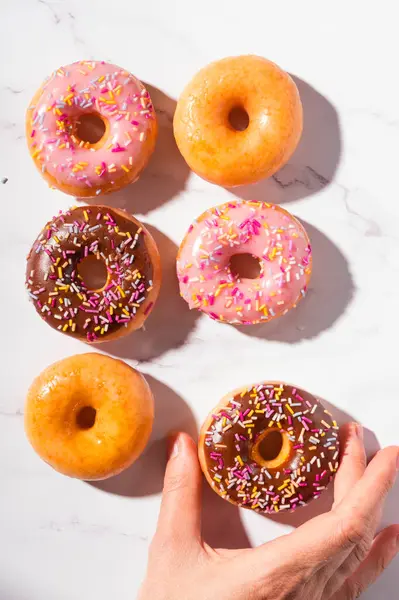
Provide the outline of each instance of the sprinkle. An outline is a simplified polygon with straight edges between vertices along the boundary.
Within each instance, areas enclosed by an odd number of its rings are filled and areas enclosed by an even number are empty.
[[[206,313],[214,320],[245,324],[263,322],[284,314],[303,297],[310,272],[305,270],[310,262],[310,248],[305,230],[294,218],[278,207],[260,202],[235,200],[208,210],[190,227],[182,247],[177,264],[177,269],[181,295],[188,303],[191,308],[196,308]],[[260,266],[259,276],[253,279],[242,278],[230,269],[229,260],[233,254],[252,253],[253,247],[259,247],[258,259]]]
[[[241,390],[232,397],[227,399],[222,409],[212,415],[211,423],[205,433],[204,444],[209,474],[213,479],[216,490],[223,496],[228,491],[230,500],[242,506],[264,513],[292,510],[305,504],[313,498],[318,498],[338,468],[338,433],[332,428],[333,417],[325,412],[323,406],[311,395],[286,385],[265,383]],[[257,444],[264,439],[264,433],[268,428],[276,429],[276,425],[291,447],[289,460],[282,458],[281,464],[268,466],[257,462],[253,447],[258,447],[258,453],[263,453]]]
[[[145,314],[150,310],[152,302],[144,309],[140,306],[147,298],[149,292],[152,288],[152,263],[146,260],[138,262],[146,265],[141,272],[134,266],[137,254],[148,252],[144,243],[137,245],[138,240],[144,235],[142,228],[108,209],[101,208],[95,211],[87,207],[72,209],[65,213],[60,213],[41,233],[34,244],[28,263],[26,286],[30,297],[38,310],[43,316],[46,311],[46,320],[59,330],[80,337],[84,336],[89,342],[125,326],[141,311]],[[107,270],[107,284],[102,289],[94,290],[87,287],[79,272],[78,266],[80,261],[91,256],[104,261]],[[64,241],[68,242],[68,250],[65,250]],[[40,260],[40,269],[35,268]]]
[[[103,62],[90,61],[75,63],[65,68],[56,70],[45,82],[37,105],[29,106],[30,124],[29,140],[31,155],[43,173],[48,173],[54,179],[84,190],[91,188],[93,196],[100,194],[102,189],[109,189],[120,184],[121,180],[134,164],[141,161],[140,154],[148,149],[139,147],[134,141],[139,139],[143,143],[151,129],[155,114],[148,92],[142,95],[142,84],[134,77],[125,71]],[[109,126],[101,144],[92,144],[78,137],[79,131],[78,125],[81,115],[95,110]],[[81,149],[79,155],[85,158],[77,163],[77,149]],[[6,184],[7,178],[3,178],[2,182]],[[98,184],[99,176],[103,181]]]

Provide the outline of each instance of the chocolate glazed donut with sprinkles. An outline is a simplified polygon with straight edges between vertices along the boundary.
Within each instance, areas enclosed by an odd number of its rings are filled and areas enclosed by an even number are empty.
[[[37,238],[27,258],[26,287],[38,313],[50,326],[68,335],[96,343],[118,338],[141,326],[151,311],[159,292],[161,277],[160,258],[156,244],[151,235],[139,221],[124,211],[103,206],[76,207],[67,212],[61,213],[46,225]]]
[[[99,61],[80,61],[58,69],[44,82],[35,95],[27,111],[26,122],[26,134],[30,153],[38,169],[50,185],[66,193],[80,197],[92,197],[120,189],[136,180],[147,163],[154,149],[157,133],[157,122],[150,96],[143,83],[127,71],[115,65]]]
[[[202,469],[211,487],[223,498],[236,505],[263,513],[273,513],[285,510],[291,511],[319,497],[331,481],[339,466],[339,449],[338,426],[330,412],[312,395],[294,386],[275,382],[267,382],[237,390],[224,398],[206,420],[201,430],[199,445],[199,456]]]

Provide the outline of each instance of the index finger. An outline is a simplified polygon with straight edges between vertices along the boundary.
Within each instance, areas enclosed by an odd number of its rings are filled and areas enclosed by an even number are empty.
[[[334,480],[334,506],[336,506],[344,499],[347,494],[353,487],[356,482],[360,480],[364,473],[366,468],[366,459],[365,450],[363,442],[363,430],[360,424],[356,423],[347,423],[340,428],[341,444],[341,460],[339,468]]]

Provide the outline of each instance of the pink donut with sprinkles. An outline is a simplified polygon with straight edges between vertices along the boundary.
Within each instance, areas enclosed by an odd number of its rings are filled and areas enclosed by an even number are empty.
[[[157,133],[157,124],[154,110],[149,93],[141,82],[128,71],[109,63],[92,61],[80,61],[56,70],[42,85],[34,97],[27,111],[26,126],[27,141],[31,155],[37,167],[50,185],[66,193],[80,197],[92,197],[120,189],[136,180],[147,163],[154,149]]]
[[[214,319],[225,323],[245,325],[269,321],[285,314],[305,296],[312,269],[311,247],[307,233],[301,223],[287,211],[278,206],[260,202],[237,200],[207,210],[191,226],[180,247],[177,262],[177,271],[181,295],[189,305],[190,309],[198,309]],[[247,254],[258,264],[256,277],[242,276],[232,267],[236,258]]]

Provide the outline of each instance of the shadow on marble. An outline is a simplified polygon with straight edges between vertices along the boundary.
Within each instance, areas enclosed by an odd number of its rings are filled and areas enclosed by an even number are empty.
[[[251,544],[240,516],[239,509],[233,505],[219,497],[211,488],[208,483],[204,479],[203,490],[202,533],[204,539],[211,547],[215,548],[238,549],[251,547]]]
[[[389,568],[373,586],[370,592],[370,598],[386,598],[386,590],[399,590],[399,578],[398,559],[396,558]],[[397,480],[395,486],[390,492],[387,498],[383,513],[383,522],[385,526],[392,524],[398,523],[399,491],[399,480]]]
[[[313,272],[306,298],[299,303],[297,307],[284,316],[267,323],[250,326],[233,326],[242,334],[261,339],[291,343],[296,343],[302,340],[314,338],[324,331],[330,328],[344,313],[352,299],[355,292],[355,288],[346,258],[327,236],[315,227],[301,219],[302,223],[308,232],[313,250]]]
[[[159,297],[152,312],[141,329],[116,341],[103,343],[101,348],[111,355],[140,362],[153,360],[166,352],[183,344],[194,327],[199,315],[198,311],[189,311],[184,301],[180,296],[176,272],[176,264],[177,246],[163,233],[153,226],[147,224],[146,226],[157,243],[161,258],[162,274],[162,283]]]
[[[302,137],[296,150],[287,164],[271,177],[253,185],[241,186],[229,190],[242,199],[258,200],[277,203],[283,203],[297,200],[315,193],[328,186],[332,181],[340,161],[342,144],[338,114],[333,105],[322,95],[307,83],[296,76],[291,75],[299,90],[304,112],[304,123]]]
[[[265,515],[265,517],[281,524],[288,525],[296,528],[313,518],[327,512],[331,509],[333,502],[333,482],[324,493],[316,500],[292,513],[284,512],[273,515]],[[329,410],[335,417],[339,426],[356,420],[350,414],[338,408],[319,396],[316,395],[320,400],[327,410]],[[381,449],[375,434],[371,430],[364,428],[364,442],[368,461]],[[390,517],[394,518],[393,513]]]
[[[166,464],[167,450],[166,444],[168,436],[173,432],[182,431],[186,432],[197,440],[197,426],[191,410],[184,400],[173,390],[152,376],[145,373],[146,379],[154,395],[155,403],[155,414],[154,425],[150,440],[146,449],[136,462],[124,472],[112,478],[103,481],[85,482],[105,492],[117,495],[131,497],[141,497],[159,493],[162,491]]]
[[[173,118],[176,105],[176,101],[157,88],[149,84],[145,83],[153,101],[157,116],[158,124],[158,135],[155,150],[148,164],[137,181],[123,189],[110,194],[93,198],[76,198],[85,204],[101,204],[126,210],[133,214],[147,214],[164,204],[184,190],[190,171],[188,166],[181,155],[175,142],[173,131]]]

